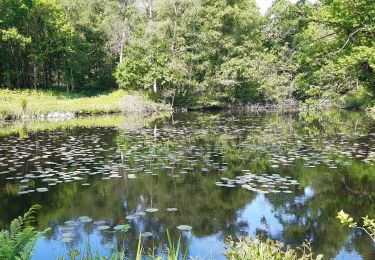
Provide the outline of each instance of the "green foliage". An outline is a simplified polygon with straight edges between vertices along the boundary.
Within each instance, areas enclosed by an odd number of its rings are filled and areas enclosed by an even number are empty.
[[[373,59],[374,47],[373,34],[375,29],[373,25],[374,20],[375,6],[372,1],[358,1],[350,0],[346,1],[330,0],[326,0],[315,8],[310,16],[311,21],[306,29],[297,36],[300,41],[298,45],[299,49],[297,56],[300,66],[297,84],[301,84],[301,91],[308,97],[313,97],[317,98],[328,97],[335,93],[342,95],[361,86],[366,87],[374,94],[373,90],[374,82],[374,66]],[[312,89],[319,89],[319,91],[311,92]]]
[[[310,245],[309,243],[304,243],[301,248],[296,249],[292,249],[288,248],[285,251],[283,250],[284,246],[281,242],[268,239],[266,241],[262,241],[259,237],[255,238],[249,237],[240,237],[237,242],[231,237],[226,240],[227,252],[224,254],[228,260],[244,260],[242,259],[251,260],[261,260],[265,259],[286,260],[295,260],[299,259],[304,260],[309,260],[316,259],[319,260],[323,258],[323,255],[319,255],[315,258],[313,256]]]
[[[337,218],[341,221],[339,222],[345,226],[347,226],[353,228],[358,228],[364,230],[370,237],[375,244],[375,219],[370,219],[368,216],[362,217],[363,222],[363,226],[359,226],[357,222],[355,222],[353,218],[342,210],[339,213],[338,211]]]
[[[112,86],[111,73],[115,64],[104,50],[105,44],[104,37],[94,31],[94,23],[89,25],[75,22],[71,16],[75,0],[71,5],[68,12],[63,0],[26,0],[14,1],[4,0],[0,5],[2,17],[0,21],[0,72],[0,87],[15,88],[42,88],[63,87],[69,91],[73,91],[78,86]]]
[[[344,102],[347,107],[351,109],[364,109],[374,104],[374,101],[372,95],[366,89],[362,87],[363,88],[356,89],[347,93],[344,97]]]
[[[180,253],[181,247],[180,249],[181,236],[178,240],[177,245],[173,242],[171,238],[168,230],[167,229],[168,247],[168,260],[177,260],[181,259],[185,260],[187,259],[187,255],[189,248],[191,239],[189,242],[186,248],[183,256],[180,256],[181,251]]]
[[[149,66],[148,62],[144,58],[146,51],[140,46],[133,46],[131,47],[127,47],[125,51],[126,55],[124,62],[118,65],[116,69],[115,75],[114,75],[120,88],[128,89],[133,90],[137,90],[142,89],[145,81],[145,77],[149,70]]]
[[[366,100],[355,98],[354,92],[360,88],[366,89],[371,100],[375,97],[375,45],[374,41],[375,7],[373,1],[342,0],[322,0],[314,4],[302,0],[292,3],[287,0],[276,0],[264,16],[260,14],[255,0],[221,0],[215,1],[193,0],[145,0],[137,1],[109,0],[3,0],[0,5],[1,14],[0,25],[0,87],[15,88],[60,88],[70,92],[85,88],[111,88],[115,86],[128,90],[135,90],[144,92],[154,99],[164,101],[180,107],[196,107],[218,105],[232,102],[249,103],[283,103],[290,100],[299,100],[308,103],[326,101],[340,102],[346,95],[350,106],[363,107]]]
[[[84,92],[77,94],[68,94],[59,92],[47,91],[35,91],[25,90],[21,91],[9,90],[0,90],[0,119],[18,119],[25,116],[29,118],[50,117],[54,115],[60,117],[73,117],[76,115],[130,112],[144,112],[171,111],[171,106],[161,103],[155,103],[146,96],[135,93],[129,93],[123,90],[118,90],[111,92],[103,92],[99,93]]]
[[[23,215],[25,216],[20,216],[12,221],[10,225],[9,230],[0,230],[0,258],[5,260],[22,259],[30,259],[30,258],[34,244],[41,234],[40,232],[36,231],[34,227],[33,228],[31,224],[35,221],[35,216],[36,212],[40,209],[40,205],[34,205]]]

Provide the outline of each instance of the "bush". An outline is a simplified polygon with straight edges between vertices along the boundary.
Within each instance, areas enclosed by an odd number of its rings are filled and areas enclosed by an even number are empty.
[[[344,98],[345,108],[352,109],[356,110],[363,109],[371,105],[373,105],[373,99],[370,93],[368,93],[365,89],[361,88],[359,89],[351,92],[347,94]]]
[[[232,237],[229,237],[226,242],[227,252],[224,254],[228,260],[262,260],[266,259],[283,260],[294,260],[299,259],[303,260],[314,259],[311,250],[309,243],[304,243],[301,248],[293,249],[287,248],[285,251],[283,250],[284,246],[281,242],[270,239],[263,241],[258,237],[255,238],[251,237],[240,237],[238,241],[234,241]],[[315,258],[318,260],[323,259],[323,255],[319,255]]]
[[[346,213],[342,210],[338,212],[337,217],[344,226],[346,226],[362,230],[369,235],[369,236],[372,240],[374,244],[375,242],[375,219],[372,219],[367,216],[366,217],[362,217],[363,222],[363,226],[359,226],[357,222]]]
[[[150,100],[145,96],[140,94],[132,94],[130,95],[126,95],[121,99],[120,104],[121,109],[123,113],[151,113],[161,111],[168,111],[173,109],[167,105],[159,103],[156,103]]]

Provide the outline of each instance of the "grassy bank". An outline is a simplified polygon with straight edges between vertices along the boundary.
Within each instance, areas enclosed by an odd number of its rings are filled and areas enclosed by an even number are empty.
[[[0,119],[34,118],[39,117],[70,117],[78,115],[119,113],[124,112],[152,112],[171,109],[167,106],[153,102],[143,95],[129,93],[123,90],[117,90],[112,92],[98,93],[89,93],[71,94],[49,91],[21,90],[23,91],[13,90],[0,90]],[[129,111],[133,107],[137,107],[138,111]]]

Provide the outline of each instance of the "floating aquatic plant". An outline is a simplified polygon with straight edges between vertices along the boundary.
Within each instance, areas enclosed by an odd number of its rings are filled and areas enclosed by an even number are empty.
[[[150,213],[154,213],[159,211],[159,209],[155,208],[150,208],[146,209],[146,212]]]
[[[288,193],[292,193],[291,187],[294,186],[299,185],[298,181],[292,180],[289,176],[283,177],[277,174],[263,174],[259,175],[253,174],[247,171],[243,171],[246,173],[242,176],[238,176],[234,179],[230,179],[226,177],[221,177],[221,181],[215,183],[215,185],[222,187],[230,187],[232,188],[237,186],[237,185],[243,188],[251,191],[258,192],[265,194],[272,193],[281,193],[279,192]]]
[[[192,227],[188,225],[180,225],[176,227],[178,228],[177,229],[181,230],[182,231],[188,231],[192,230]]]
[[[102,230],[106,230],[110,229],[110,226],[105,225],[101,225],[97,227],[97,229]]]
[[[85,223],[92,222],[92,218],[91,218],[87,216],[82,216],[78,218],[80,222]]]

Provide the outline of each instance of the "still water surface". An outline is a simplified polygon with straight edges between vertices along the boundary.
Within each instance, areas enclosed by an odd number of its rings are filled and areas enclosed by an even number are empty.
[[[15,217],[24,213],[33,203],[42,205],[38,220],[39,229],[51,228],[36,244],[33,259],[54,259],[67,256],[69,248],[77,248],[83,253],[88,249],[106,256],[116,248],[125,248],[128,256],[133,259],[137,245],[139,233],[143,233],[143,240],[146,252],[155,251],[159,256],[165,252],[167,243],[167,229],[175,242],[181,236],[184,249],[190,240],[189,256],[201,259],[223,259],[224,241],[229,236],[257,235],[280,240],[293,247],[301,245],[305,239],[311,240],[314,253],[323,253],[326,258],[347,259],[375,259],[375,247],[363,233],[341,227],[334,217],[342,209],[358,218],[367,215],[375,217],[375,122],[361,114],[338,111],[327,111],[315,114],[277,113],[253,114],[223,112],[217,113],[186,113],[154,119],[125,119],[121,117],[90,118],[96,124],[80,124],[80,119],[60,124],[45,124],[41,127],[21,126],[2,126],[0,141],[0,226],[4,227]],[[130,228],[125,234],[117,230],[128,223]],[[192,230],[178,230],[183,224]]]

